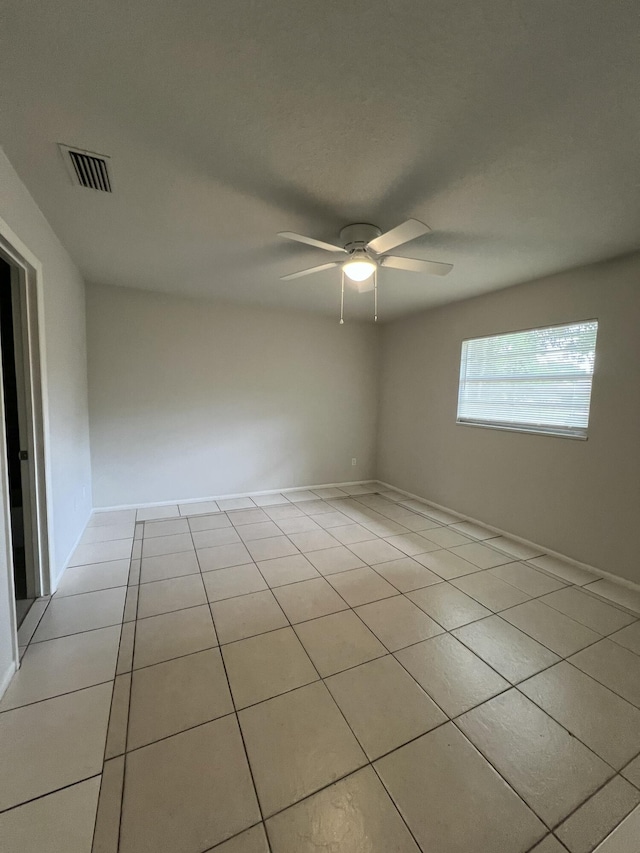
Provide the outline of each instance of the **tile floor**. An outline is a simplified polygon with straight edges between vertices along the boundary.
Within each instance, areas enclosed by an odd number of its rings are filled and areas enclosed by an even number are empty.
[[[636,852],[640,793],[640,600],[632,591],[398,493],[359,486],[94,515],[55,596],[37,601],[19,631],[23,665],[0,703],[0,847],[4,853],[205,853],[310,853],[324,850],[333,853],[590,853],[618,826],[606,845]]]

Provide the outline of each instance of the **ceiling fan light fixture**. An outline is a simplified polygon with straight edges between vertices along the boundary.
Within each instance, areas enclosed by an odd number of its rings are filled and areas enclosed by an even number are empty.
[[[362,282],[371,277],[377,268],[377,264],[373,261],[367,258],[356,258],[346,261],[343,265],[343,270],[347,277],[356,282]]]

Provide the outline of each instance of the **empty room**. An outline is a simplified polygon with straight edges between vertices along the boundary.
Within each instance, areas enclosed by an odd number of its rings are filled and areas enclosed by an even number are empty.
[[[640,513],[640,11],[635,3],[414,0],[327,2],[7,0],[0,24],[0,851],[14,853],[640,853],[640,560],[636,534]]]

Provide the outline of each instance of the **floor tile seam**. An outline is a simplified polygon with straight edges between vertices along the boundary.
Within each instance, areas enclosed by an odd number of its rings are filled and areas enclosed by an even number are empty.
[[[62,599],[73,598],[79,595],[89,594],[106,591],[112,589],[127,588],[129,585],[127,580],[127,583],[120,583],[94,589],[71,593],[64,595],[60,594],[59,590],[52,594],[51,598],[57,601]]]
[[[185,609],[191,609],[217,603],[221,601],[228,601],[234,598],[239,598],[256,593],[244,593],[237,596],[232,596],[226,599],[222,599],[218,601],[206,601],[200,604],[192,605],[182,608],[178,608],[175,610],[168,611],[143,617],[139,617],[135,620],[130,620],[131,622],[135,621],[137,624],[138,619],[142,621],[159,616],[165,615],[169,613],[178,612]],[[442,633],[448,633],[453,635],[455,639],[463,643],[468,650],[485,663],[485,664],[493,669],[489,663],[482,658],[470,647],[461,639],[455,636],[453,632],[459,628],[448,629],[443,626],[432,616],[425,611],[421,611],[430,618],[442,629]],[[388,596],[382,599],[378,599],[371,602],[366,602],[365,604],[352,606],[341,596],[339,592],[332,587],[334,590],[342,599],[345,605],[345,609],[338,611],[333,611],[337,613],[344,612],[348,609],[350,610],[354,610],[358,607],[365,606],[370,603],[375,603],[378,601],[384,601],[391,598],[395,598],[401,595],[411,601],[405,593],[398,592],[398,595]],[[517,682],[512,682],[501,673],[496,670],[497,674],[515,686],[544,671],[556,665],[561,661],[565,660],[573,665],[578,671],[583,672],[568,659],[568,657],[563,657],[562,655],[558,655],[560,660],[556,661],[533,675],[521,680]],[[77,632],[59,637],[51,638],[47,640],[36,641],[36,646],[46,642],[52,642],[58,639],[64,639],[71,636],[76,636],[83,633],[88,633],[99,630],[103,630],[109,627],[118,627],[115,623],[114,625],[102,626],[101,627],[88,629],[84,631]],[[218,646],[207,647],[210,648],[216,648],[232,644],[236,642],[241,642],[245,639],[251,639],[255,637],[274,632],[288,626],[281,626],[280,628],[270,629],[269,630],[238,639],[223,643],[218,643]],[[308,619],[292,622],[283,611],[285,617],[289,623],[289,627],[293,627],[296,625],[305,624],[308,622],[315,621],[319,619],[325,618],[326,615],[334,615],[332,614],[326,614]],[[392,651],[390,649],[389,654],[395,654],[395,653],[418,644],[432,638],[425,638],[401,647]],[[594,681],[596,681],[633,707],[638,707],[629,702],[629,701],[606,685],[594,678]],[[162,662],[157,662],[153,664],[147,664],[141,667],[134,667],[130,670],[126,670],[119,674],[125,674],[125,672],[130,672],[156,665]],[[550,651],[554,654],[558,654],[544,645],[544,644],[529,635],[524,631],[522,631],[523,634]],[[273,592],[273,589],[278,589],[298,583],[302,583],[306,581],[297,581],[290,584],[286,584],[279,587],[268,588],[268,590],[262,590],[265,591],[269,591]],[[467,624],[474,624],[485,620],[492,617],[488,616],[484,616]],[[594,645],[607,637],[600,636],[599,638],[589,645]],[[496,616],[500,617],[502,612],[503,613],[507,611],[501,611],[497,612],[492,612],[491,616]],[[169,658],[168,660],[178,659],[189,655],[180,655],[175,658]],[[512,625],[506,619],[505,622],[518,630],[523,630]],[[54,694],[54,696],[61,695],[65,695],[65,693],[60,694]],[[78,692],[75,690],[73,691],[66,691],[66,693],[73,692]],[[370,632],[372,630],[364,623]],[[373,632],[377,639],[381,639]],[[117,623],[122,625],[130,623]],[[41,701],[47,701],[45,700],[36,700],[36,702]],[[466,626],[457,626],[461,628]],[[590,646],[586,646],[582,648],[587,648]],[[36,704],[35,703],[25,703],[28,704]],[[431,586],[438,585],[436,584],[432,584]],[[346,570],[350,572],[354,570]],[[78,688],[82,690],[86,688]],[[55,697],[47,697],[51,699]],[[105,682],[97,682],[100,683],[107,683]],[[26,707],[24,706],[16,706],[19,707]],[[4,709],[7,710],[14,710],[12,709]],[[87,686],[93,686],[92,684]],[[343,572],[338,574],[343,574]],[[416,604],[415,606],[420,606]]]
[[[453,578],[443,578],[443,580],[455,580],[459,577],[466,577],[481,572],[488,571],[492,568],[497,568],[497,566],[483,568],[478,566],[470,561],[455,554],[451,548],[438,547],[438,549],[419,553],[412,555],[408,555],[400,549],[395,548],[402,553],[402,558],[394,557],[390,560],[379,561],[374,564],[367,563],[370,567],[373,565],[382,565],[387,562],[393,562],[398,559],[407,558],[413,559],[418,556],[423,556],[423,554],[436,554],[441,551],[447,552],[469,564],[473,570],[467,573]],[[500,566],[513,565],[511,564],[523,561],[514,559],[506,563],[500,564]],[[366,563],[366,561],[355,552],[349,545],[344,545],[353,553]],[[437,574],[437,569],[432,569],[427,566],[422,566]],[[378,540],[387,542],[385,538],[378,536]],[[363,543],[350,543],[352,545],[365,544]],[[456,548],[461,546],[452,546]],[[368,541],[375,541],[373,540],[365,540]]]
[[[125,795],[127,779],[127,750],[129,738],[129,729],[133,691],[137,637],[138,612],[140,597],[140,576],[142,568],[142,559],[140,556],[140,571],[138,574],[138,591],[136,597],[135,619],[133,621],[133,630],[131,663],[131,667],[124,740],[125,750],[123,763],[122,782],[120,794],[120,805],[118,817],[118,838],[116,850],[120,850]],[[144,525],[143,527],[143,540],[144,538]]]
[[[353,769],[339,776],[318,788],[289,804],[280,808],[266,816],[263,820],[266,826],[269,820],[278,816],[290,809],[308,800],[318,794],[345,780],[363,770],[373,766],[371,762],[367,759],[364,763]]]
[[[358,767],[357,770],[362,769],[363,767],[371,764],[365,749],[359,738],[357,736],[342,709],[334,697],[312,658],[292,624],[291,626],[311,665],[315,671],[317,676],[317,680],[310,683],[312,684],[321,683],[325,689],[326,693],[342,718],[352,735],[358,745],[366,763]],[[254,703],[254,705],[266,703],[271,699],[277,697],[270,697],[259,703]],[[297,689],[304,689],[307,685],[302,685],[287,692],[292,692]],[[239,716],[239,712],[236,710],[239,725],[242,730],[241,722]],[[334,784],[337,780],[333,780],[330,784]],[[249,757],[247,750],[247,760],[250,760]],[[296,803],[290,803],[288,807]],[[275,815],[269,815],[269,817],[273,817]],[[357,772],[354,770],[350,772]],[[246,710],[244,708],[240,710]],[[324,787],[330,787],[328,785]]]
[[[509,625],[519,631],[527,637],[537,643],[548,651],[556,655],[559,659],[530,676],[517,682],[511,682],[514,687],[548,670],[562,662],[566,662],[572,664],[572,666],[583,674],[590,675],[581,670],[569,659],[585,649],[595,645],[603,640],[608,638],[600,635],[597,639],[583,647],[577,651],[565,656],[558,653],[558,652],[546,645],[540,640],[527,633],[524,629],[512,624],[507,620],[503,620]],[[510,680],[498,671],[486,661],[461,639],[454,634],[453,632],[467,626],[463,625],[452,629],[445,629],[447,633],[451,634],[454,638],[460,642],[474,654],[495,671],[503,678],[508,681]],[[495,616],[502,618],[502,613],[506,612],[506,611],[492,612],[491,616],[484,616],[465,624],[475,624]],[[638,707],[621,696],[615,691],[610,688],[607,688],[613,693],[621,698],[633,707]],[[606,688],[607,686],[592,676],[589,676]]]
[[[603,604],[607,604],[615,610],[626,615],[632,615],[627,613],[619,608],[614,604],[605,602],[585,591],[583,587],[575,584],[569,584],[559,590],[553,592],[562,592],[568,589],[574,589],[580,592],[584,592],[590,598]],[[636,616],[632,621],[620,627],[606,633],[602,633],[601,631],[579,622],[578,624],[582,624],[591,630],[601,634],[605,637],[611,636],[621,630],[634,624],[640,620],[640,616]],[[579,621],[573,617],[570,616],[552,604],[545,601],[543,603],[574,621]],[[550,592],[536,598],[542,599],[554,593]]]
[[[536,853],[536,847],[543,842],[548,839],[559,842],[560,848],[560,853],[569,853],[568,849],[561,843],[554,833],[549,832],[541,838],[534,842],[533,846],[527,849],[524,853]]]
[[[630,765],[634,763],[638,759],[640,758],[640,751],[632,758],[620,769],[619,773],[622,774],[622,772],[628,769]],[[640,779],[637,783],[631,782],[630,783],[640,790]],[[626,780],[629,781],[631,780]]]
[[[221,841],[216,843],[213,847],[208,847],[200,853],[215,853],[215,851],[220,850],[226,843],[236,839],[244,833],[261,826],[265,829],[265,836],[266,832],[265,826],[263,820],[260,820],[231,835]],[[271,847],[269,845],[269,851],[271,851]]]
[[[70,564],[64,568],[76,568],[88,565],[98,565],[102,563],[111,562],[120,559],[133,559],[133,553],[134,537],[117,540],[110,540],[109,542],[87,543],[85,547],[95,545],[104,545],[109,544],[112,542],[119,542],[130,541],[131,545],[128,557],[110,557],[107,559],[95,559],[87,563],[81,563],[77,564],[73,563],[68,563]],[[76,547],[81,547],[80,545]]]
[[[106,546],[116,542],[122,542],[131,540],[132,544],[136,541],[134,537],[120,537],[116,539],[99,540],[94,542],[78,542],[77,548],[83,547],[102,546]],[[91,565],[89,564],[80,564],[78,565],[70,565],[65,568],[79,568],[85,565]],[[104,562],[108,562],[114,559],[127,559],[125,558],[110,558],[109,560],[95,561],[97,563]]]
[[[236,717],[236,711],[232,707],[232,710],[226,712],[180,729],[134,746],[126,746],[128,748],[111,757],[127,756],[139,751],[181,735],[230,717]]]
[[[354,608],[349,608],[352,609]],[[286,534],[285,533],[285,535],[286,535]],[[286,615],[286,614],[285,613],[285,615]]]
[[[528,633],[525,629],[514,624],[505,619],[506,622],[529,637],[537,642],[545,648],[557,655],[563,660],[567,660],[574,655],[608,638],[602,635],[598,635],[596,639],[587,643],[580,648],[566,655],[560,653],[546,644],[541,640]],[[500,615],[508,611],[502,611],[498,614],[493,615]],[[580,626],[583,627],[587,626]]]
[[[590,584],[600,580],[609,580],[621,589],[626,589],[622,585],[618,585],[615,580],[603,577],[599,577],[585,585],[576,585],[584,594],[589,596],[593,600],[606,604],[616,610],[632,617],[634,621],[629,623],[629,626],[640,620],[640,611],[634,610],[602,595],[589,588]],[[628,627],[628,625],[622,627]],[[617,630],[623,630],[621,628]]]
[[[288,617],[260,569],[257,563],[254,564],[267,586],[267,590],[261,590],[256,593],[248,593],[238,597],[245,597],[245,595],[254,595],[263,592],[270,592],[287,624],[265,631],[244,637],[238,638],[228,642],[236,642],[269,633],[288,627],[292,627],[291,623]],[[215,618],[213,614],[213,605],[219,602],[209,602],[209,606],[217,637],[220,648],[224,645],[228,645],[230,643],[222,643],[219,635],[217,627],[215,627]],[[205,585],[205,595],[206,593],[206,587]],[[228,601],[229,599],[224,599]]]
[[[585,806],[608,785],[614,781],[618,777],[626,781],[619,772],[616,772],[601,784],[588,796],[583,800],[555,825],[552,830],[554,837],[558,829],[570,818],[576,814],[579,810]],[[628,815],[624,815],[609,831],[607,834],[613,831],[624,819]],[[637,806],[633,806],[631,810]],[[559,842],[562,839],[558,838]]]
[[[553,832],[553,828],[538,813],[525,799],[513,785],[508,780],[482,749],[471,740],[471,739],[458,724],[459,716],[451,721],[459,732],[465,739],[480,755],[494,771],[499,777],[537,819],[541,822],[545,829],[545,834],[535,843],[537,843],[548,834]],[[553,824],[557,827],[561,821],[557,824]]]
[[[250,776],[254,795],[262,823],[264,824],[264,815],[257,788],[244,736],[240,722],[225,660],[220,646],[220,657],[227,685],[227,689],[231,700],[232,711],[241,740],[243,748],[246,765]],[[210,601],[208,605],[211,619],[218,643],[220,639],[218,635]],[[196,552],[196,558],[200,571],[200,577],[206,592],[201,565]],[[191,534],[193,542],[193,530]],[[272,846],[268,842],[270,850]]]
[[[600,580],[607,580],[617,586],[619,586],[613,578],[598,577],[593,581],[591,581],[587,584],[579,587],[585,592],[595,599],[618,609],[625,613],[634,617],[636,621],[640,619],[640,611],[621,604],[589,588],[590,585]],[[619,589],[627,589],[620,584]]]
[[[152,559],[156,557],[168,557],[179,554],[189,553],[193,550],[196,550],[194,545],[192,548],[187,548],[176,551],[172,551],[167,553],[151,554],[145,554],[143,546],[140,560],[145,560]],[[141,540],[144,541],[154,541],[163,537],[155,537],[155,539],[149,540]],[[207,547],[224,547],[224,545],[220,546],[204,546]],[[186,534],[177,534],[180,535],[188,535]],[[236,543],[227,543],[230,544],[238,544]]]
[[[35,626],[26,644],[21,647],[25,649],[25,653],[28,648],[31,644],[37,630],[41,623],[44,616],[50,605],[53,598],[53,593],[48,598],[46,605],[40,616],[37,621]],[[16,633],[17,635],[19,632],[19,628]]]
[[[611,770],[613,775],[619,775],[620,771],[613,766],[609,761],[600,755],[577,734],[571,731],[568,727],[558,720],[548,711],[541,705],[525,693],[520,688],[524,681],[517,685],[514,685],[513,689],[517,690],[520,695],[534,705],[568,734],[570,738],[576,740],[590,752],[594,756],[603,763]]]
[[[178,530],[178,532],[168,533],[158,533],[154,536],[146,535],[144,534],[140,537],[144,543],[144,541],[149,542],[153,542],[154,539],[165,539],[169,536],[186,536],[189,531],[189,525],[187,522],[187,530]],[[155,524],[159,524],[161,522],[152,522]],[[170,519],[166,520],[170,522],[171,524]]]
[[[92,842],[90,851],[93,851],[95,843],[97,829],[98,827],[98,817],[100,806],[101,797],[103,796],[104,785],[105,785],[104,771],[106,760],[103,755],[103,760],[100,777],[100,782],[96,804],[95,814],[93,823]],[[124,758],[123,760],[123,775],[124,773]],[[120,756],[113,756],[114,759]],[[105,745],[105,752],[106,750],[106,743]],[[108,727],[107,729],[107,735],[108,733]]]
[[[205,600],[199,603],[176,607],[169,610],[164,610],[151,614],[139,616],[136,621],[141,622],[153,618],[187,610],[205,606],[208,604],[208,600],[206,596],[206,590],[205,593]]]
[[[416,846],[417,851],[422,851],[424,850],[410,826],[408,820],[404,816],[392,793],[385,783],[383,778],[376,764],[377,760],[371,763],[371,767],[376,777],[390,801],[393,805],[414,842]],[[424,737],[424,734],[419,737]],[[448,719],[446,722],[450,722]],[[441,728],[439,726],[435,728]],[[402,747],[398,747],[400,750]],[[389,756],[391,753],[387,753]],[[445,725],[446,723],[441,724]],[[425,733],[429,734],[430,732]]]
[[[266,631],[262,631],[251,635],[226,642],[219,643],[220,648],[248,639],[250,639],[267,634],[273,633],[286,627],[290,627],[294,629],[297,625],[301,625],[316,621],[338,613],[343,613],[347,610],[351,610],[355,612],[357,608],[365,606],[368,604],[376,603],[388,600],[402,596],[411,601],[405,593],[398,592],[397,594],[380,599],[376,599],[370,602],[367,602],[353,606],[348,603],[339,592],[338,590],[332,587],[336,593],[343,601],[345,605],[344,609],[329,614],[325,614],[294,622],[292,622],[286,614],[284,614],[287,619],[289,624],[286,626],[281,626],[277,628],[273,628]],[[441,629],[440,633],[432,636],[439,636],[443,633],[452,634],[453,637],[453,631],[458,629],[457,628],[451,629],[447,629],[432,616],[420,608],[425,615],[426,615]],[[427,637],[408,644],[392,651],[388,649],[388,654],[393,654],[395,653],[419,644],[433,638],[431,637]],[[462,644],[476,657],[480,659],[485,664],[495,671],[500,677],[507,681],[510,681],[508,679],[496,670],[487,662],[482,658],[472,649],[464,643]],[[238,596],[235,596],[217,601],[210,601],[209,605],[217,604],[223,601],[228,601],[234,598],[240,598],[255,594],[257,593],[244,593]],[[360,614],[356,613],[367,629],[377,638],[385,648],[387,648],[382,641],[360,616]],[[273,592],[273,589],[281,589],[287,586],[295,585],[293,584],[286,584],[279,587],[270,588],[267,590],[261,590],[262,592],[269,591]],[[467,624],[472,624],[490,618],[489,616],[484,616]],[[560,660],[554,662],[551,666],[555,665],[565,658],[558,656]],[[498,616],[501,614],[492,612],[490,616]],[[455,639],[462,643],[458,638],[454,636]],[[304,581],[293,582],[296,583],[303,583]],[[531,639],[535,642],[534,638],[528,637]],[[193,609],[192,608],[181,608],[184,609]],[[350,669],[354,667],[349,667],[345,669]],[[312,578],[311,580],[316,580],[316,578]],[[204,605],[195,605],[199,607]],[[151,617],[142,617],[145,618],[153,618]],[[354,570],[346,570],[350,572]],[[175,613],[179,611],[171,611]],[[457,626],[461,628],[465,626]],[[521,632],[528,636],[525,632]],[[347,670],[340,670],[341,672]],[[414,604],[416,602],[410,602]],[[420,607],[417,604],[415,606]],[[549,648],[548,651],[552,651]],[[552,652],[552,653],[556,654],[558,653]]]
[[[531,557],[519,561],[552,579],[556,580],[568,585],[577,587],[579,589],[584,589],[587,585],[599,580],[607,579],[604,576],[596,573],[593,574],[593,579],[582,583],[568,581],[559,574],[555,574],[551,569],[544,567],[533,565],[531,561],[539,557]],[[601,599],[604,601],[618,607],[618,609],[622,609],[620,605],[616,605],[612,602],[606,599]],[[541,556],[547,556],[553,558],[554,555],[547,553]],[[570,568],[580,568],[567,563]],[[566,562],[564,559],[562,562]]]
[[[610,641],[632,653],[638,657],[640,657],[640,645],[638,651],[634,649],[624,645],[617,640],[614,639],[614,635],[618,633],[626,628],[630,627],[635,626],[637,621],[640,621],[639,619],[634,622],[630,623],[622,628],[607,635],[605,638],[610,640]]]
[[[41,645],[44,643],[56,640],[79,635],[79,634],[90,633],[108,628],[118,627],[124,624],[135,621],[134,619],[127,620],[125,623],[123,618],[120,621],[85,629],[80,631],[75,631],[70,633],[52,637],[48,637],[42,640],[34,640],[32,645]],[[123,606],[123,617],[124,615],[124,604]]]
[[[114,669],[114,676],[109,678],[83,685],[83,686],[42,697],[42,698],[27,702],[8,708],[0,709],[0,718],[4,714],[32,707],[54,699],[72,695],[90,689],[108,684],[113,684],[116,678]]]
[[[491,611],[495,615],[500,615],[527,604],[532,601],[538,601],[548,607],[554,612],[559,614],[572,622],[582,628],[584,628],[598,635],[599,639],[596,642],[600,640],[605,639],[611,636],[611,634],[616,633],[616,631],[614,631],[609,634],[603,634],[599,631],[577,620],[542,600],[548,593],[544,593],[537,596],[532,596],[525,601],[508,607],[498,611]],[[458,590],[463,593],[487,609],[491,610],[491,608],[484,604],[472,595],[464,590]],[[580,587],[576,585],[569,585],[563,588],[566,589],[580,589]],[[525,633],[527,632],[515,625],[512,626]],[[539,640],[537,641],[542,645],[545,645]],[[587,644],[592,646],[592,643]],[[548,648],[550,647],[546,646],[544,647]],[[555,650],[551,649],[549,650],[553,651]],[[451,580],[456,580],[455,578]]]
[[[286,533],[281,535],[296,549],[296,554],[285,555],[282,557],[277,557],[267,558],[259,561],[261,562],[264,562],[269,559],[282,559],[288,556],[296,556],[300,555],[306,558],[305,555],[298,547],[289,537]],[[250,555],[252,560],[257,563],[260,562],[254,557],[249,548],[245,545],[246,548]],[[266,539],[258,540],[252,540],[255,542],[262,542],[266,541],[270,538],[281,538],[278,536],[273,537],[267,537]]]
[[[370,631],[386,651],[390,655],[402,666],[422,691],[426,693],[426,694],[442,712],[449,720],[450,718],[446,712],[434,698],[418,681],[412,673],[410,673],[402,663],[380,638],[373,632],[362,618],[359,613],[356,612],[354,608],[351,608],[357,617],[367,630]],[[423,640],[411,645],[417,645],[425,640]],[[385,655],[382,655],[372,659],[374,660]],[[336,675],[339,673],[333,673],[330,675]],[[367,663],[368,661],[363,662]]]
[[[103,767],[106,760],[106,752],[114,710],[114,704],[116,692],[116,681],[118,677],[117,667],[121,652],[125,625],[130,623],[123,622],[120,633],[120,637],[115,662],[112,696],[105,740],[105,747],[103,755]],[[136,617],[133,621],[133,639],[131,657],[131,663],[133,669],[133,655],[135,651],[135,641],[137,614],[137,607],[139,599],[139,584],[136,596]],[[130,699],[132,676],[132,669],[127,672],[121,673],[119,675],[129,675],[130,684],[129,685],[129,697]],[[125,749],[126,747],[126,737],[128,726],[128,714],[125,729]],[[132,569],[130,563],[130,575]]]
[[[575,585],[565,580],[547,575],[546,576],[562,584],[561,588],[557,590],[552,590],[535,597],[539,597],[561,591],[568,588],[580,588]],[[527,591],[518,586],[510,580],[494,575],[493,576],[497,579],[519,591],[529,595]],[[487,571],[491,572],[495,569],[503,568],[503,566],[513,565],[513,563],[499,565],[486,570]],[[526,567],[541,573],[543,571],[535,567],[527,565]],[[525,565],[524,561],[520,560],[521,564]]]
[[[461,638],[455,635],[454,632],[460,629],[456,628],[446,632],[453,636],[457,641],[461,643],[470,651],[484,663],[492,669],[513,687],[516,687],[531,679],[536,677],[558,665],[561,663],[565,662],[565,659],[553,652],[559,659],[541,668],[535,672],[522,678],[513,681],[494,667],[479,654]],[[466,623],[469,624],[475,624],[491,617],[483,617],[480,619],[473,623]],[[467,626],[459,626],[463,628]]]
[[[440,579],[437,581],[405,591],[401,590],[397,585],[383,575],[375,566],[384,566],[386,563],[377,563],[369,566],[375,573],[393,587],[401,594],[406,596],[408,592],[415,592],[421,589],[425,589],[431,586],[435,586],[445,582],[439,575],[435,575]],[[420,566],[428,571],[433,571],[426,567]],[[407,556],[407,559],[414,559],[412,558]],[[389,562],[396,562],[394,561],[386,561]]]
[[[570,659],[585,650],[581,649],[562,660],[569,664],[580,673],[590,678],[597,683],[625,702],[633,708],[635,708],[640,711],[640,704],[638,705],[628,699],[608,685],[590,673],[583,670]],[[603,640],[599,640],[584,648],[590,648]]]
[[[461,733],[492,767],[505,782],[509,786],[548,829],[549,833],[554,833],[556,829],[583,806],[587,803],[608,784],[622,774],[595,753],[576,736],[570,732],[543,709],[539,709],[568,733],[570,737],[577,740],[613,772],[590,793],[557,822],[551,825],[526,801],[500,771],[485,753],[480,746],[475,743],[471,739],[458,724],[458,721],[467,711],[450,720]],[[487,702],[483,702],[468,711],[475,710]]]
[[[141,581],[137,585],[141,586],[145,586],[150,583],[154,583],[159,582],[165,580],[174,580],[183,577],[189,577],[197,574],[201,571],[198,568],[196,571],[190,572],[187,574],[172,575],[167,577],[149,580]],[[141,565],[141,573],[143,568]],[[162,555],[165,556],[171,556],[169,555]],[[183,553],[189,553],[188,551]],[[218,571],[217,569],[212,571]],[[228,567],[231,568],[236,568],[234,567]]]
[[[261,632],[264,633],[272,633],[278,630],[282,630],[288,627],[293,631],[305,654],[311,665],[320,679],[321,677],[304,644],[296,632],[293,624],[284,610],[273,590],[269,585],[267,580],[256,561],[255,566],[263,580],[267,585],[269,591],[277,603],[279,608],[287,622],[287,625],[279,628],[273,629],[267,632]],[[241,642],[245,639],[251,639],[251,637],[247,637],[231,642]],[[237,710],[235,700],[232,693],[232,700],[237,714]],[[260,633],[252,636],[260,636]],[[222,643],[221,645],[221,656],[222,654]],[[315,618],[321,618],[320,616]],[[223,645],[229,645],[228,643]],[[213,610],[212,615],[213,617]]]
[[[35,796],[14,804],[5,808],[0,808],[0,816],[5,815],[13,811],[22,807],[38,801],[46,797],[60,792],[77,785],[98,777],[102,775],[102,770],[88,775],[69,783],[48,791],[42,793]]]
[[[171,657],[151,663],[138,666],[134,666],[130,669],[119,673],[119,675],[123,675],[128,672],[133,674],[133,673],[148,669],[155,666],[189,657],[193,655],[208,651],[217,650],[221,651],[221,647],[217,643],[214,645],[205,647],[192,652],[189,652]]]
[[[317,548],[310,549],[303,551],[291,540],[289,535],[283,533],[282,535],[289,539],[292,545],[298,548],[299,552],[304,556],[308,554],[312,554],[338,547],[343,544],[338,540],[334,539],[333,543]],[[290,534],[293,535],[304,535],[307,533],[311,533],[328,532],[322,529],[318,531],[303,531],[299,534]],[[266,539],[252,540],[250,541],[266,541]],[[269,559],[279,559],[277,558],[266,558]],[[280,537],[272,537],[276,539]]]
[[[305,578],[276,586],[268,586],[268,583],[266,589],[247,592],[229,596],[219,599],[209,599],[210,603],[216,603],[242,597],[253,594],[256,592],[279,589],[286,587],[293,586],[311,581],[315,581],[326,578],[318,572],[318,576],[316,577]],[[259,569],[256,563],[253,560],[251,564],[241,564],[242,566],[253,565],[259,572],[265,583],[267,583],[262,573]],[[203,576],[212,573],[208,572],[203,574]],[[240,567],[228,567],[231,569]],[[223,570],[213,570],[216,571],[225,571]]]
[[[113,542],[118,542],[127,541],[131,540],[133,543],[135,536],[135,530],[132,535],[128,536],[121,536],[111,539],[100,540],[95,542],[85,542],[79,541],[76,548],[96,545],[98,546]],[[86,528],[89,529],[100,529],[98,528]]]
[[[118,677],[117,668],[122,645],[125,624],[130,624],[123,621],[121,626],[120,637],[116,657],[111,701],[106,731],[101,773],[101,779],[96,807],[92,837],[92,845],[91,850],[93,850],[98,823],[98,813],[103,792],[104,778],[104,768],[107,760],[106,754],[114,710],[114,704],[116,693],[116,678]],[[133,668],[133,657],[135,650],[135,639],[137,615],[137,606],[139,599],[139,583],[132,585],[137,587],[136,600],[136,613],[133,622],[133,641],[131,653],[131,665]],[[127,711],[127,719],[125,725],[125,751],[128,732],[128,724],[132,684],[132,671],[120,674],[129,676],[129,707]],[[127,595],[133,569],[133,556],[129,562],[129,570],[127,580]],[[124,782],[125,759],[123,759],[123,788]],[[135,539],[135,524],[134,526],[134,543]],[[121,798],[120,812],[122,808],[122,800]]]
[[[472,599],[486,609],[491,611],[493,615],[499,615],[507,612],[530,602],[531,601],[538,601],[546,595],[546,593],[535,596],[531,596],[523,590],[517,590],[520,592],[529,596],[527,600],[511,605],[500,610],[494,610],[486,604],[485,604],[476,597],[475,597],[469,592],[456,586],[454,581],[461,579],[459,578],[453,578],[447,582],[460,592]],[[583,623],[579,623],[575,620],[571,620],[580,626]],[[560,612],[554,608],[550,608],[556,612]],[[468,577],[470,576],[461,576],[461,578]],[[480,570],[487,572],[491,570]],[[518,589],[517,587],[513,587],[514,589]],[[584,625],[581,627],[589,627]],[[566,616],[566,613],[561,615]]]

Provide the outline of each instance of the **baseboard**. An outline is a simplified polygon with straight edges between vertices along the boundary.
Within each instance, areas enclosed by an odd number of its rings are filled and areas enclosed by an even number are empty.
[[[437,509],[454,514],[463,520],[477,524],[502,536],[507,537],[522,544],[541,550],[548,555],[562,560],[594,575],[594,580],[606,578],[636,592],[640,592],[640,585],[628,579],[591,565],[584,563],[559,552],[550,549],[542,543],[535,542],[513,534],[503,529],[494,526],[474,517],[468,516],[455,509],[433,502],[421,496],[382,481],[378,480],[379,485],[425,503]]]
[[[1,699],[9,685],[18,668],[15,661],[11,661],[5,672],[4,672],[0,678],[0,699]]]
[[[262,490],[254,490],[241,493],[235,493],[199,498],[183,498],[157,502],[126,504],[94,507],[93,512],[117,511],[131,509],[140,509],[174,505],[179,504],[194,504],[215,501],[273,494],[282,494],[293,492],[329,488],[340,488],[346,486],[363,485],[379,482],[372,478],[362,480],[328,483]]]
[[[44,593],[46,595],[51,595],[55,592],[64,573],[69,566],[70,561],[84,534],[92,514],[91,510],[80,532],[61,569],[56,574],[55,579],[52,575],[50,570],[50,588],[48,592]]]

